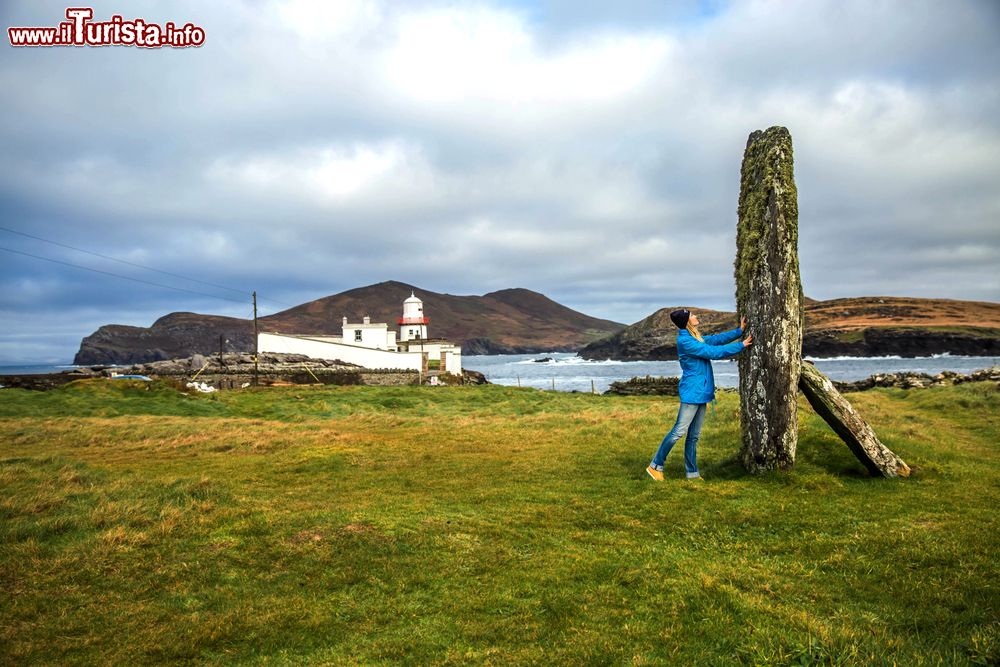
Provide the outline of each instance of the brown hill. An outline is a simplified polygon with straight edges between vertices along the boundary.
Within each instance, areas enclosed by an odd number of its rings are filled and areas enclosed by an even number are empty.
[[[894,355],[910,357],[944,353],[988,356],[1000,354],[1000,303],[897,297],[860,297],[822,301],[806,298],[804,302],[804,321],[803,354],[814,357],[849,356],[883,356]],[[669,307],[661,310],[613,335],[584,347],[579,356],[590,359],[648,360],[676,358],[676,328],[669,319],[669,312],[678,307]],[[700,328],[703,333],[714,333],[739,326],[736,313],[692,308],[697,311],[702,322]],[[750,331],[767,323],[747,323]]]
[[[509,289],[478,296],[459,296],[436,293],[397,281],[387,281],[315,300],[260,319],[259,331],[340,335],[343,316],[355,323],[367,314],[375,322],[388,322],[393,329],[401,312],[403,300],[414,293],[422,299],[429,319],[428,332],[432,337],[449,339],[462,345],[464,354],[476,354],[557,351],[572,351],[621,329],[625,325],[587,316],[555,302],[541,294],[524,289]],[[107,324],[83,340],[75,359],[76,364],[136,363],[218,352],[220,334],[226,342],[225,349],[232,351],[248,351],[253,349],[252,321],[191,313],[173,313],[159,319],[149,328]]]

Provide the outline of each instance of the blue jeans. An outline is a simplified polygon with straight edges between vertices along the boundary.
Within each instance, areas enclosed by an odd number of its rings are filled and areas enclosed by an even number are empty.
[[[706,411],[706,404],[694,404],[681,402],[676,422],[671,430],[664,438],[651,464],[655,469],[662,469],[666,457],[676,442],[687,434],[685,442],[685,468],[688,477],[695,477],[699,475],[696,459],[696,449]]]

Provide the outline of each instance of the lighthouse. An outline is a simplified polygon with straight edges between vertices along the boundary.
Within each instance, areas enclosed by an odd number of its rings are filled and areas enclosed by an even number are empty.
[[[401,342],[413,340],[423,340],[427,339],[427,327],[428,319],[424,315],[422,302],[411,290],[411,296],[403,301],[403,315],[397,320],[400,327],[399,340]]]

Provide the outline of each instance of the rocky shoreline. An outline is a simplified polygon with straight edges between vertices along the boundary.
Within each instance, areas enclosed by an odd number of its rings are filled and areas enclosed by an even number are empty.
[[[254,364],[252,355],[239,353],[226,353],[221,355],[208,356],[197,354],[189,357],[122,366],[97,365],[53,374],[0,376],[0,386],[39,390],[52,389],[76,380],[131,375],[144,376],[153,379],[171,379],[181,382],[195,381],[217,389],[236,389],[250,386],[254,378]],[[343,362],[317,359],[298,354],[267,353],[259,355],[257,366],[258,383],[263,386],[277,386],[293,384],[365,385],[370,386],[402,386],[419,384],[421,379],[419,372],[408,370],[374,370]],[[486,384],[485,376],[475,371],[466,371],[460,376],[445,374],[429,374],[423,379],[426,383],[430,377],[437,377],[441,384]]]
[[[851,382],[832,381],[839,392],[855,392],[878,388],[890,388],[913,389],[955,385],[970,382],[996,382],[996,389],[1000,392],[1000,365],[965,375],[951,371],[944,371],[935,375],[916,372],[882,373],[875,374],[863,380]],[[678,395],[678,377],[647,377],[634,377],[626,381],[613,382],[604,394],[619,395]],[[736,388],[718,387],[716,392],[734,392]]]

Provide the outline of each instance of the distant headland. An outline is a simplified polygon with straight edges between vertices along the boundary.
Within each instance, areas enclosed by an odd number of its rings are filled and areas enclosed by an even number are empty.
[[[622,329],[624,324],[589,316],[566,307],[539,293],[524,289],[506,289],[479,296],[461,296],[442,294],[397,281],[386,281],[321,298],[260,319],[261,331],[340,335],[344,317],[359,320],[368,315],[373,322],[396,322],[401,302],[415,292],[422,300],[431,319],[435,335],[459,344],[464,355],[573,351]],[[177,312],[160,317],[150,328],[108,324],[84,338],[74,360],[75,364],[134,364],[219,352],[221,335],[226,351],[245,352],[253,349],[253,325],[251,320],[185,312]]]
[[[561,352],[577,352],[586,359],[651,360],[676,359],[676,329],[668,318],[674,306],[663,308],[630,326],[571,310],[540,293],[520,288],[502,290],[479,296],[460,296],[438,293],[397,281],[388,281],[327,296],[260,319],[261,326],[270,331],[340,334],[343,318],[370,315],[373,321],[395,321],[400,302],[414,292],[422,298],[433,318],[435,333],[461,345],[463,355]],[[815,357],[855,356],[862,357],[895,355],[909,357],[943,354],[991,356],[1000,354],[1000,303],[901,297],[859,297],[821,301],[805,298],[803,355]],[[149,327],[107,324],[83,339],[74,364],[134,364],[219,352],[221,336],[226,352],[245,352],[253,349],[253,326],[250,320],[178,311],[161,317]],[[689,306],[701,313],[702,331],[711,332],[738,326],[736,313]],[[750,330],[765,323],[749,323]]]
[[[915,357],[949,353],[954,355],[989,356],[1000,354],[1000,303],[900,297],[858,297],[821,301],[804,298],[803,355],[818,358],[845,356],[864,357],[888,356]],[[711,333],[738,327],[737,313],[702,309],[695,306],[672,306],[661,309],[644,319],[608,337],[585,346],[578,353],[588,359],[640,360],[676,360],[676,328],[669,319],[669,311],[682,307],[698,310],[702,332]],[[766,323],[751,322],[747,325],[750,332]]]

